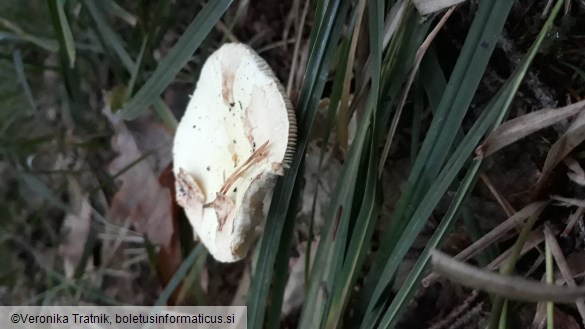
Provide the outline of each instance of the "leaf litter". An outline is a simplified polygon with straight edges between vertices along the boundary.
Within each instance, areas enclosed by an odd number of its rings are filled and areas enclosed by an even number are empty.
[[[75,182],[70,180],[70,193],[73,197],[72,203],[74,207],[73,211],[65,216],[62,228],[64,238],[60,244],[58,251],[63,260],[65,273],[66,277],[71,278],[74,276],[77,267],[82,259],[90,231],[91,221],[92,207],[89,201],[89,197],[87,193],[82,193],[80,186]],[[91,258],[87,261],[85,270],[91,269],[93,261]]]
[[[166,245],[170,243],[173,227],[170,222],[171,218],[171,193],[159,183],[156,170],[160,170],[169,164],[171,158],[161,156],[170,153],[172,135],[161,126],[151,122],[141,122],[142,131],[134,133],[129,128],[116,114],[112,114],[108,107],[103,112],[114,126],[115,133],[111,141],[112,149],[119,155],[108,165],[108,172],[112,175],[118,175],[116,179],[119,183],[119,188],[112,199],[110,210],[111,216],[120,220],[130,219],[136,231],[146,235],[151,242],[156,245]],[[150,151],[155,151],[162,155],[149,157],[144,161],[135,162]],[[120,174],[121,171],[131,165],[132,166]],[[155,139],[158,143],[152,143]]]
[[[158,176],[168,163],[163,160],[171,158],[168,148],[162,147],[153,152],[153,146],[160,146],[160,139],[149,134],[153,132],[161,132],[164,137],[167,132],[148,120],[130,123],[123,123],[113,120],[113,124],[116,128],[116,139],[111,146],[121,153],[110,165],[110,175],[118,175],[119,188],[111,203],[111,214],[118,219],[129,219],[132,225],[134,241],[142,241],[142,234],[146,234],[150,240],[173,245],[173,232],[156,231],[157,225],[166,217],[168,227],[173,227],[169,223],[172,216],[172,202],[170,198],[165,199],[164,192],[166,188],[159,183]],[[538,134],[535,138],[526,136],[536,127],[529,124],[525,128],[520,127],[521,132],[516,131],[511,135],[501,135],[500,139],[504,139],[504,145],[512,140],[517,141],[525,137],[518,147],[508,146],[497,146],[502,149],[491,159],[497,164],[490,168],[489,178],[505,200],[509,200],[513,207],[510,209],[521,209],[532,201],[527,198],[517,198],[518,191],[530,190],[535,176],[544,180],[549,177],[556,178],[555,174],[558,170],[562,178],[570,180],[570,190],[551,190],[542,183],[543,195],[556,194],[568,195],[566,198],[572,207],[578,207],[571,218],[575,220],[572,233],[578,232],[583,225],[581,219],[584,202],[582,195],[567,194],[577,188],[582,180],[582,170],[573,163],[568,164],[569,171],[565,172],[565,166],[557,166],[561,162],[568,163],[565,156],[570,155],[579,161],[580,157],[572,152],[581,148],[577,145],[583,140],[579,135],[579,128],[574,128],[572,136],[567,131],[553,147],[547,158],[547,164],[541,172],[533,169],[542,167],[538,152],[534,152],[534,139],[543,140],[546,134]],[[320,189],[315,207],[315,236],[319,236],[323,213],[329,202],[331,187],[338,177],[338,169],[343,161],[334,151],[327,154],[321,171],[315,169],[321,146],[318,142],[310,145],[311,157],[307,157],[307,169],[304,176],[305,184],[299,220],[298,230],[295,235],[293,255],[290,265],[290,271],[298,274],[305,252],[301,246],[307,242],[308,234],[309,217],[312,212],[314,190]],[[74,210],[67,214],[63,233],[79,239],[75,247],[65,240],[60,248],[72,250],[82,245],[90,216],[86,216],[88,203],[83,200],[71,202]],[[396,186],[408,172],[408,161],[404,160],[404,171],[393,169],[402,165],[400,160],[393,159],[385,166],[382,185],[384,200],[385,218],[393,209],[393,200],[400,191]],[[210,263],[202,272],[201,278],[204,282],[206,292],[231,289],[229,283],[217,283],[218,272],[214,269],[216,264]],[[287,76],[289,54],[282,54],[288,51],[285,47],[277,47],[265,52],[271,54],[271,64],[277,64],[281,78]],[[272,26],[271,20],[264,14],[259,25],[253,28],[260,36],[252,41],[259,45],[271,38],[270,33],[280,30]],[[576,257],[579,253],[577,249],[566,256],[575,277],[580,278],[585,271],[579,268],[584,263],[582,258]],[[502,211],[490,213],[474,208],[475,216],[484,216],[483,222],[489,222],[493,228],[504,218],[509,217],[502,215]],[[250,280],[250,268],[245,268],[240,291],[238,295],[240,303],[244,302],[247,289],[246,281]],[[294,286],[296,291],[305,281],[295,274],[291,276],[288,286]],[[64,261],[70,262],[71,269],[75,267],[78,255],[68,256],[67,252],[63,252]],[[298,56],[303,67],[308,51],[304,43]],[[538,228],[533,231],[535,245],[543,239],[542,230]],[[300,69],[290,74],[296,76],[295,89],[300,85],[303,70]],[[478,203],[487,203],[483,196],[478,196],[475,192],[471,200]],[[291,302],[285,301],[284,313],[290,312],[288,307],[296,304],[291,298]],[[524,36],[517,37],[511,35],[511,42],[519,44],[518,40],[528,39]],[[568,91],[575,100],[582,89]],[[525,153],[525,157],[511,157],[510,153]],[[576,242],[576,249],[582,248],[582,236]],[[238,35],[239,39],[245,41],[250,39],[247,35]],[[446,35],[456,44],[460,41],[452,35]],[[155,207],[152,205],[160,201],[168,206]],[[120,231],[124,231],[126,223],[115,227]],[[518,11],[522,10],[524,5],[520,3],[516,6]],[[465,319],[468,314],[461,313],[459,320]],[[167,156],[157,154],[163,150],[167,152]],[[551,89],[543,78],[545,89]],[[454,290],[445,288],[446,295]],[[441,1],[441,3],[452,3],[460,1]],[[462,324],[456,328],[471,328]],[[497,166],[498,163],[506,163],[506,166]],[[478,304],[473,304],[470,308],[475,309]],[[133,165],[140,157],[145,158]],[[428,227],[433,228],[433,219]],[[580,236],[571,234],[571,239]],[[518,175],[524,170],[526,175]],[[556,215],[554,219],[564,219]],[[259,33],[268,30],[269,34]],[[453,25],[447,29],[455,30]],[[526,144],[531,148],[523,149]],[[480,308],[477,314],[484,312]],[[441,308],[440,312],[449,311]],[[457,10],[458,15],[464,12]],[[555,310],[555,321],[558,314]],[[461,7],[469,7],[465,3]],[[418,4],[425,2],[417,0]],[[126,128],[119,128],[121,124]],[[313,245],[313,252],[317,248]],[[430,5],[436,4],[427,1]],[[308,21],[312,19],[309,14]],[[401,135],[402,130],[396,134]],[[559,232],[557,228],[553,233]],[[267,14],[271,9],[266,9]]]

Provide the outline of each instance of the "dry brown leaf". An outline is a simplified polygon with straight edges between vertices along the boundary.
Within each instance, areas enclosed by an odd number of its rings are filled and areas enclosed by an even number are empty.
[[[571,214],[567,221],[567,224],[564,231],[563,230],[562,236],[566,237],[570,234],[574,227],[582,217],[584,212],[585,212],[585,207],[579,207],[576,211]]]
[[[166,287],[182,263],[183,260],[178,229],[179,225],[178,218],[179,208],[175,196],[175,181],[172,169],[172,164],[169,164],[161,174],[159,178],[160,184],[168,190],[172,198],[170,206],[170,217],[172,228],[172,232],[170,240],[168,244],[163,244],[159,250],[156,267],[158,277],[162,287]],[[182,287],[181,283],[173,292],[169,298],[168,305],[176,305],[178,300],[179,293]]]
[[[577,287],[572,271],[556,239],[554,234],[551,229],[546,222],[544,231],[545,235],[545,239],[547,243],[551,248],[552,254],[564,279],[569,287]],[[576,301],[576,305],[581,317],[584,322],[585,320],[585,301],[582,299]]]
[[[585,140],[585,112],[581,112],[577,118],[572,123],[564,134],[552,146],[547,155],[540,179],[537,184],[536,191],[541,191],[542,187],[555,167],[568,156],[571,151]]]
[[[251,282],[251,278],[250,269],[247,265],[240,280],[234,296],[231,303],[232,306],[247,306],[247,298]]]
[[[456,255],[453,259],[464,261],[470,258],[488,246],[503,238],[507,232],[521,225],[525,219],[534,214],[543,210],[548,204],[548,202],[540,201],[542,202],[535,202],[528,205],[510,217],[486,234],[481,238]],[[431,273],[421,281],[426,288],[436,281],[437,277],[437,273]],[[497,258],[498,264],[506,257],[506,253],[504,253]],[[530,245],[529,243],[525,245]]]
[[[583,200],[572,198],[564,197],[557,195],[552,195],[549,197],[553,200],[557,201],[556,205],[568,207],[576,206],[577,207],[585,207],[585,200]]]
[[[308,243],[304,242],[298,245],[299,257],[296,257],[291,267],[289,278],[285,288],[281,316],[284,317],[290,314],[301,306],[303,302],[305,294],[305,272],[306,268],[307,244]],[[311,247],[310,266],[312,266],[312,263],[315,257],[319,242],[319,237],[314,241]]]
[[[563,160],[569,169],[567,173],[569,179],[576,183],[582,186],[585,186],[585,172],[578,162],[572,158],[569,157]]]
[[[172,232],[170,209],[171,198],[169,192],[160,186],[152,169],[147,162],[141,161],[118,177],[122,184],[112,200],[111,212],[114,217],[119,219],[130,217],[135,228],[138,232],[145,233],[154,244],[163,245],[168,244]],[[110,164],[109,169],[110,174],[116,174],[134,161],[142,156],[136,145],[133,137],[127,129],[121,129],[112,140],[112,148],[121,154]]]
[[[554,321],[555,329],[580,329],[581,327],[575,317],[570,314],[565,312],[559,308],[555,307],[554,312]]]
[[[481,145],[477,148],[476,152],[479,158],[484,158],[505,147],[537,131],[552,125],[558,122],[578,114],[585,106],[585,101],[581,101],[562,108],[554,109],[545,109],[529,113],[525,115],[515,118],[504,123],[491,133]]]
[[[116,132],[112,139],[112,149],[119,154],[109,165],[108,170],[110,174],[115,175],[132,164],[130,168],[118,176],[117,180],[121,183],[118,190],[112,200],[110,212],[115,219],[130,219],[136,231],[147,235],[149,240],[156,245],[166,245],[170,243],[173,230],[171,208],[171,195],[167,189],[161,186],[153,167],[165,168],[170,162],[170,158],[150,162],[145,159],[136,163],[133,163],[142,157],[148,152],[159,150],[165,147],[160,147],[147,150],[141,150],[137,139],[128,128],[125,123],[121,121],[106,108],[104,112],[115,126]],[[139,134],[142,140],[149,140],[145,133]],[[153,133],[161,134],[160,130],[151,129]],[[168,140],[173,139],[168,132]],[[171,144],[167,142],[166,147],[170,148]],[[151,128],[156,126],[152,124]]]
[[[554,311],[554,329],[581,329],[575,317],[564,312],[555,306]],[[542,302],[537,304],[537,311],[532,322],[531,329],[544,329],[546,326],[546,303]]]
[[[528,236],[527,240],[524,244],[521,250],[520,255],[524,255],[529,251],[535,248],[544,241],[544,234],[541,226],[531,231]],[[513,246],[503,252],[496,258],[486,266],[486,269],[491,270],[499,269],[501,266],[507,262],[512,252]],[[558,235],[559,231],[558,227],[552,227],[553,233]]]
[[[70,279],[75,273],[75,271],[82,257],[89,234],[91,222],[91,214],[92,208],[89,202],[88,195],[73,194],[75,213],[70,213],[66,215],[62,228],[65,233],[65,237],[59,246],[58,253],[63,258],[65,274]],[[78,186],[71,189],[79,192]],[[88,265],[92,263],[92,261],[88,261]]]
[[[568,254],[567,261],[568,265],[574,275],[574,278],[580,277],[584,277],[585,275],[585,250],[579,250],[575,252],[574,252],[569,255]]]
[[[533,319],[531,328],[534,329],[544,329],[544,327],[546,323],[547,307],[546,308],[547,303],[543,302],[538,302],[540,303],[537,303],[536,311]],[[544,280],[544,275],[543,278]]]
[[[314,233],[318,235],[323,224],[329,202],[333,191],[338,180],[342,165],[340,161],[334,157],[333,153],[330,149],[325,153],[321,169],[319,170],[320,149],[315,141],[309,145],[305,162],[305,167],[304,174],[305,184],[302,196],[302,207],[299,212],[299,216],[310,218],[313,208],[313,203],[315,204],[314,211]],[[315,192],[317,194],[315,201]]]
[[[383,214],[389,216],[394,211],[397,202],[402,193],[403,188],[405,184],[411,168],[411,160],[408,158],[401,158],[393,161],[389,161],[382,174],[382,182],[381,186],[383,198],[383,204],[382,208]]]

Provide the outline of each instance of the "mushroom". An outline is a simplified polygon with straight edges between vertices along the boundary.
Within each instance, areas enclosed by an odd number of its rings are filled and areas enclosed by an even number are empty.
[[[173,170],[176,180],[177,203],[183,207],[196,236],[207,248],[214,258],[222,262],[233,262],[244,258],[263,228],[277,175],[282,175],[290,163],[296,140],[296,122],[291,103],[282,86],[266,62],[252,49],[244,44],[227,43],[212,54],[203,66],[199,80],[184,115],[177,128],[173,148]]]

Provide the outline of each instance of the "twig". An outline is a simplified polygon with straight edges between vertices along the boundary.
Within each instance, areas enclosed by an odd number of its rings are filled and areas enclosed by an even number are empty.
[[[468,287],[485,291],[489,293],[510,299],[535,302],[540,301],[551,301],[559,303],[573,303],[577,300],[585,297],[585,287],[575,287],[571,288],[544,284],[538,281],[525,279],[521,277],[504,275],[486,271],[456,260],[439,251],[435,250],[432,253],[432,263],[434,271],[454,282],[461,284]]]
[[[502,238],[505,233],[518,226],[527,218],[531,215],[543,209],[550,202],[535,202],[522,209],[486,234],[481,238],[455,256],[455,259],[465,261],[488,246]],[[429,286],[436,281],[437,277],[433,272],[422,280],[424,286]]]

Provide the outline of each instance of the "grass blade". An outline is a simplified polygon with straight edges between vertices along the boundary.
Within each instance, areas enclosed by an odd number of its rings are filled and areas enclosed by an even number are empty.
[[[113,50],[128,72],[133,72],[135,68],[135,64],[134,62],[124,47],[124,43],[116,32],[112,28],[95,1],[87,0],[83,0],[83,4],[88,11],[95,23],[95,25],[101,37],[105,47]]]
[[[105,47],[112,49],[122,63],[126,70],[131,76],[128,86],[128,96],[133,91],[143,56],[148,40],[145,39],[139,53],[137,63],[134,62],[124,47],[123,42],[111,27],[101,11],[92,0],[84,0],[84,4],[94,21],[97,29],[101,37]],[[153,107],[159,116],[170,130],[175,132],[178,123],[171,111],[164,101],[158,96],[153,102]]]
[[[149,106],[153,104],[166,88],[172,81],[176,75],[184,66],[230,5],[233,0],[215,0],[207,3],[190,24],[186,30],[165,58],[161,61],[156,69],[151,76],[130,101],[126,105],[121,113],[121,117],[125,119],[134,119],[147,110]]]
[[[248,301],[248,328],[259,328],[263,327],[267,298],[274,271],[274,265],[281,240],[288,241],[282,236],[293,232],[284,232],[285,220],[295,219],[287,214],[291,211],[296,212],[296,207],[290,203],[293,193],[293,189],[297,192],[300,182],[296,180],[301,168],[311,128],[315,118],[318,104],[324,89],[325,81],[343,25],[343,19],[349,6],[350,1],[336,0],[328,3],[321,21],[316,26],[315,38],[311,40],[312,46],[300,95],[298,115],[300,117],[299,124],[299,136],[297,142],[297,149],[290,166],[284,177],[277,182],[269,212],[263,238],[260,246],[258,260],[253,278]]]
[[[321,264],[312,268],[308,292],[304,302],[299,327],[334,327],[340,319],[347,296],[347,287],[351,286],[354,274],[359,268],[360,257],[369,241],[360,241],[356,242],[357,236],[368,237],[377,212],[372,193],[376,191],[375,177],[371,176],[363,188],[357,179],[360,171],[363,162],[368,165],[367,153],[363,152],[364,147],[371,146],[373,137],[371,125],[375,126],[374,116],[380,88],[382,21],[379,16],[381,4],[369,2],[368,7],[370,14],[370,32],[371,54],[370,75],[372,79],[372,86],[365,105],[365,109],[347,158],[343,166],[341,176],[345,178],[336,185],[327,214],[327,221],[321,233],[321,237],[314,264]],[[356,246],[361,248],[352,255],[345,255],[348,240]],[[359,232],[349,240],[348,234],[351,221],[356,223],[353,232]],[[371,157],[377,158],[377,153],[370,153]],[[328,297],[329,292],[333,293],[333,297]],[[362,188],[364,197],[353,197],[362,195]],[[376,163],[369,162],[370,167]],[[359,222],[360,217],[365,222]]]
[[[492,112],[491,120],[484,120],[480,117],[476,122],[481,124],[485,121],[492,121],[494,118],[497,123],[501,122],[516,92],[539,45],[541,39],[537,39],[531,50],[527,55],[522,64],[490,104],[485,112]],[[396,298],[392,303],[382,321],[381,327],[389,327],[395,323],[397,313],[404,307],[405,300],[414,293],[415,285],[418,285],[422,272],[428,261],[428,253],[429,249],[428,246],[423,255],[416,264],[414,269],[399,292]],[[445,228],[450,225],[453,218],[453,214],[457,212],[461,203],[457,196],[464,196],[468,193],[471,186],[474,186],[470,182],[474,182],[481,163],[481,160],[475,160],[462,185],[463,189],[460,188],[446,216],[437,231],[433,236],[429,245],[437,244],[446,232]],[[478,136],[474,131],[475,125],[461,144],[460,148],[467,143],[468,137],[473,135]],[[445,167],[450,170],[455,169],[452,165],[448,164]],[[425,198],[421,204],[428,205],[429,201]],[[441,173],[439,177],[450,176],[449,172],[445,174]],[[453,155],[455,158],[459,153],[459,149]],[[434,186],[429,189],[433,190],[437,187]],[[476,139],[472,144],[477,143]],[[483,131],[479,136],[483,135]],[[400,241],[397,245],[401,245]]]
[[[366,253],[369,248],[377,217],[379,213],[378,187],[377,182],[376,162],[378,158],[375,145],[371,140],[370,142],[370,157],[368,160],[368,170],[366,180],[366,185],[360,210],[355,220],[356,226],[352,231],[347,253],[343,260],[343,265],[340,272],[334,272],[335,276],[332,290],[331,305],[327,313],[328,318],[326,323],[325,328],[337,328],[342,320],[343,311],[347,304],[350,293],[360,272]],[[346,246],[345,242],[342,246]]]
[[[369,304],[366,314],[368,326],[374,326],[382,306],[383,295],[393,278],[398,265],[429,215],[418,217],[424,213],[430,214],[429,204],[421,201],[424,195],[436,192],[429,189],[433,181],[437,179],[461,124],[493,50],[499,34],[514,1],[482,1],[452,75],[411,172],[405,189],[399,201],[389,228],[383,234],[381,247],[366,281],[366,294],[372,294]],[[458,159],[456,165],[460,168],[467,159],[468,154]],[[445,190],[451,182],[444,182],[444,177],[439,180],[446,183]]]
[[[537,131],[573,116],[577,114],[585,108],[585,101],[581,101],[558,109],[544,109],[533,112],[527,114],[510,120],[504,123],[491,133],[479,147],[477,152],[482,158],[486,157],[503,148]]]
[[[267,328],[276,328],[280,326],[281,312],[283,303],[284,293],[289,276],[289,269],[290,247],[293,234],[282,234],[282,238],[274,265],[274,281],[269,298],[272,302],[268,308],[267,321]],[[286,218],[284,223],[283,232],[293,232],[296,217],[296,213],[292,211],[288,211],[287,217],[292,216],[292,218]],[[291,201],[291,205],[297,205],[300,197],[300,191],[293,191]],[[307,254],[307,258],[309,258],[311,254]],[[299,189],[299,186],[294,187]]]
[[[346,216],[341,216],[339,225],[332,221],[334,226],[342,226],[333,229],[338,232],[336,237],[326,236],[320,244],[331,243],[334,254],[331,270],[327,276],[330,283],[331,296],[328,301],[328,307],[323,315],[324,328],[337,328],[341,323],[351,290],[360,271],[366,254],[369,248],[377,217],[379,212],[378,185],[376,166],[378,159],[377,145],[378,135],[374,131],[376,124],[376,112],[380,90],[384,2],[380,1],[368,1],[368,9],[371,58],[371,73],[372,84],[366,110],[361,119],[360,126],[352,146],[352,151],[347,159],[348,171],[353,172],[350,177],[355,177],[356,184],[339,183],[336,189],[346,189],[348,185],[357,187],[357,177],[367,176],[363,190],[355,187],[353,193],[341,193],[348,198],[340,202],[346,204],[356,203],[359,207],[355,216],[351,216],[353,211],[345,210]],[[355,29],[359,30],[359,24],[363,9],[358,7],[355,13],[358,17]],[[365,166],[360,166],[361,159],[365,160]],[[320,280],[317,276],[314,280]]]
[[[484,134],[486,133],[493,123],[497,114],[496,110],[489,112],[484,112],[477,121],[472,130],[453,154],[449,162],[441,172],[438,179],[429,187],[429,191],[421,201],[421,206],[417,208],[412,217],[412,223],[407,228],[397,243],[393,254],[397,255],[390,258],[380,280],[387,280],[387,286],[380,286],[376,289],[382,289],[386,290],[391,281],[391,278],[394,274],[413,241],[423,227],[425,223],[422,219],[428,218],[463,166]],[[398,304],[386,311],[383,321],[383,327],[388,327],[396,320],[395,317],[404,305]],[[376,319],[382,315],[382,308],[373,309],[366,314],[367,319],[361,327],[368,328],[376,327]],[[449,209],[449,220],[445,224],[444,231],[440,230],[438,234],[444,234],[450,226],[449,222],[457,213],[458,207]],[[458,196],[454,201],[456,205],[460,205],[468,191],[462,189]],[[473,177],[467,177],[462,186],[469,188],[472,181],[474,181]],[[438,235],[431,243],[438,243],[443,237]],[[409,276],[417,276],[421,273],[413,272]],[[420,264],[417,270],[422,271],[424,265]],[[380,293],[375,295],[382,297],[384,295]],[[404,291],[403,294],[409,293]],[[475,168],[475,172],[479,168]]]
[[[463,180],[457,192],[449,209],[424,249],[410,273],[390,305],[381,322],[381,327],[391,327],[395,325],[400,315],[413,297],[420,282],[423,276],[431,255],[431,251],[442,243],[447,233],[451,231],[455,223],[460,207],[463,203],[471,190],[471,187],[475,184],[477,172],[480,168],[479,161],[476,161]]]
[[[554,286],[554,275],[553,258],[551,248],[551,244],[548,239],[545,239],[545,253],[546,275],[546,281],[547,285]],[[554,329],[554,302],[547,302],[547,329]],[[546,231],[545,234],[546,237]]]
[[[3,40],[20,40],[24,41],[29,42],[49,52],[54,53],[59,50],[59,43],[55,40],[36,36],[28,33],[22,29],[15,23],[3,17],[0,17],[0,25],[3,25],[4,27],[12,32],[12,34],[7,32],[2,31],[0,34]],[[51,3],[48,5],[51,6]]]
[[[520,78],[515,81],[514,86],[516,91],[529,66],[549,31],[553,27],[554,20],[562,8],[563,0],[558,0],[556,4],[533,44],[517,71]],[[534,223],[531,219],[538,216],[532,216],[527,222],[523,228],[514,246],[513,252],[507,264],[502,269],[502,273],[509,274],[513,269],[520,251],[516,249],[521,249],[525,241],[525,231],[530,231]],[[493,302],[492,307],[492,312],[490,316],[490,328],[495,328],[496,324],[501,317],[502,306],[507,302],[502,302],[503,298],[496,297]],[[499,119],[499,123],[503,120],[505,113],[502,113]],[[507,106],[511,103],[511,96],[510,94]]]
[[[67,92],[70,114],[74,122],[85,129],[91,131],[93,127],[87,116],[87,110],[88,106],[85,95],[81,88],[81,78],[78,69],[73,65],[69,48],[74,45],[69,45],[72,41],[65,30],[69,28],[68,24],[64,25],[62,17],[65,13],[59,13],[64,10],[63,3],[60,3],[59,0],[50,0],[47,2],[53,27],[55,31],[59,45],[59,62],[62,78]]]
[[[126,91],[127,98],[131,97],[133,93],[137,78],[140,72],[140,68],[142,64],[143,60],[144,53],[146,49],[146,46],[148,42],[148,36],[146,36],[145,38],[144,36],[142,43],[136,62],[133,66],[134,66],[132,70],[131,71],[131,76],[127,86]]]
[[[34,112],[38,111],[37,110],[37,106],[33,96],[25,74],[21,55],[20,50],[16,49],[13,53],[13,61],[18,81],[22,88],[29,105]]]
[[[185,276],[192,267],[195,262],[199,257],[202,253],[203,255],[206,250],[202,244],[198,244],[185,259],[173,276],[154,304],[154,306],[161,306],[165,305],[172,294],[179,285]]]
[[[56,5],[60,26],[59,30],[65,46],[66,52],[69,62],[71,68],[75,66],[75,61],[76,51],[73,37],[71,29],[64,9],[66,0],[56,0]]]

